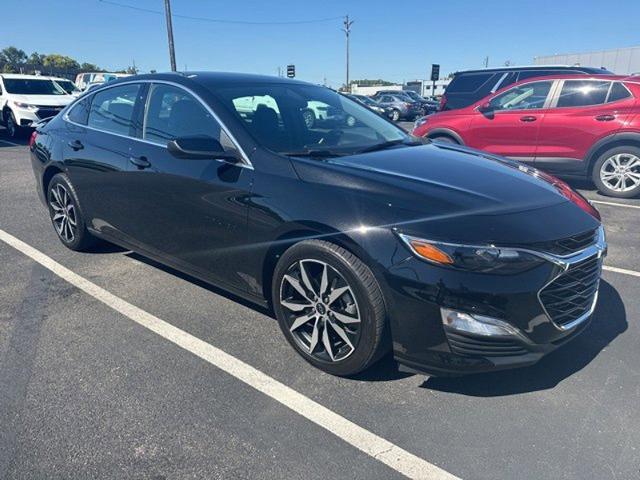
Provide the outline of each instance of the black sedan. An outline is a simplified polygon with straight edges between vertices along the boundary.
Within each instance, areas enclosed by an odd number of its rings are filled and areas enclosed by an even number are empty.
[[[351,375],[368,367],[390,350],[405,368],[437,374],[467,373],[531,364],[584,329],[595,307],[602,259],[607,247],[596,209],[564,183],[523,165],[459,146],[421,142],[363,106],[327,88],[287,79],[248,75],[197,72],[186,74],[152,74],[116,80],[81,97],[55,118],[39,125],[29,144],[39,195],[48,209],[54,229],[65,247],[85,251],[98,241],[113,242],[273,310],[288,342],[310,363],[332,374]],[[331,127],[306,124],[303,111],[325,105],[354,120]]]

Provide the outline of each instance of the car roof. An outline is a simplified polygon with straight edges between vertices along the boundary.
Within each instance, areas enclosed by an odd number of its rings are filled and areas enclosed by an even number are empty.
[[[200,84],[208,88],[216,88],[260,83],[261,84],[284,84],[317,85],[294,79],[254,74],[226,72],[194,71],[188,72],[173,72],[135,75],[119,79],[109,82],[109,86],[117,83],[130,82],[141,80],[158,80],[171,81],[182,84],[193,82]]]
[[[537,65],[515,66],[507,66],[501,67],[480,69],[464,70],[459,71],[454,74],[455,75],[471,73],[489,73],[500,72],[517,71],[544,70],[556,70],[560,71],[567,70],[580,70],[586,73],[597,74],[601,74],[598,72],[608,72],[606,69],[597,67],[586,67],[574,65],[575,66],[567,65],[559,65]]]
[[[19,74],[5,73],[1,73],[0,76],[7,79],[40,79],[51,80],[53,79],[62,80],[62,78],[53,77],[49,76],[37,75]]]
[[[625,75],[603,74],[594,75],[586,73],[584,74],[566,74],[551,75],[531,77],[512,84],[507,87],[518,85],[531,82],[531,81],[550,80],[560,80],[564,79],[571,80],[586,80],[609,81],[621,81],[626,82],[630,81],[636,83],[640,83],[640,77],[636,76]]]

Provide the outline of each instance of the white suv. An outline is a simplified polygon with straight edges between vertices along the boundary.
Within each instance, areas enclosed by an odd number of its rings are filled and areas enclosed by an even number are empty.
[[[75,98],[57,83],[54,77],[12,74],[0,74],[0,124],[6,126],[8,135],[13,138],[17,137],[23,129],[31,126],[42,119],[56,115]]]

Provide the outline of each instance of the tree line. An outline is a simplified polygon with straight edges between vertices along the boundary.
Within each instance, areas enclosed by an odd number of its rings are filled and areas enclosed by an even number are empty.
[[[74,79],[78,73],[87,72],[102,72],[107,71],[92,63],[84,62],[81,63],[71,57],[59,54],[41,54],[35,51],[29,55],[24,51],[13,46],[10,46],[0,50],[0,73],[15,73],[32,74],[39,72],[44,75],[59,76]],[[125,69],[118,70],[114,73],[124,73],[137,74],[137,68],[130,66]]]

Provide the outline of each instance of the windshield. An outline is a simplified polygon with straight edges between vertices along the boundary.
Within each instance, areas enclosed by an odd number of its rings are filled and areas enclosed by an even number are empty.
[[[79,92],[79,90],[75,85],[73,82],[69,81],[59,80],[55,80],[55,83],[65,90],[68,94],[77,93]]]
[[[215,93],[220,96],[226,107],[239,118],[247,130],[260,144],[274,152],[288,155],[317,153],[315,156],[349,155],[381,146],[388,146],[412,141],[411,137],[398,127],[356,102],[327,88],[309,85],[267,83],[215,89]]]
[[[6,91],[13,94],[34,95],[67,95],[67,92],[63,88],[52,81],[47,79],[26,79],[4,78],[4,83]]]
[[[405,95],[409,96],[411,99],[416,100],[421,100],[421,97],[416,93],[412,91],[410,91],[406,90],[408,91],[404,91]]]

